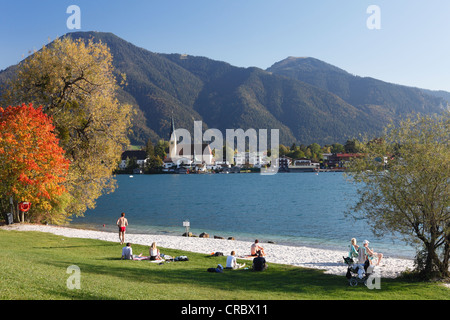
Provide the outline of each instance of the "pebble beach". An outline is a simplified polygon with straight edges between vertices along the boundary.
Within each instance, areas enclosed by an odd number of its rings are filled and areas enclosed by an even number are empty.
[[[324,270],[328,274],[345,276],[347,268],[343,261],[343,256],[347,256],[348,251],[330,250],[323,248],[316,248],[297,246],[288,246],[269,243],[259,243],[264,247],[266,254],[266,260],[269,264],[274,263],[291,265],[301,267]],[[247,264],[251,264],[251,258],[246,257],[250,252],[251,242],[247,241],[221,239],[177,236],[169,235],[139,234],[131,234],[127,233],[125,241],[133,244],[146,245],[150,245],[155,241],[160,248],[177,249],[192,252],[208,254],[215,252],[222,252],[224,255],[224,264],[229,253],[234,250],[238,258],[250,260]],[[1,227],[4,230],[31,231],[45,232],[66,237],[94,239],[115,242],[119,242],[118,233],[81,229],[66,227],[42,225],[22,224],[14,224]],[[408,269],[413,269],[413,260],[389,257],[389,253],[383,251],[384,257],[379,266],[375,267],[382,278],[394,278],[400,275],[404,271]],[[118,250],[119,257],[122,250]]]

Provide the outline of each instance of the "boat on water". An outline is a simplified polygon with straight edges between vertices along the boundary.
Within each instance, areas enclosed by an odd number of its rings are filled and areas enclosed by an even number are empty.
[[[292,164],[288,163],[287,165],[281,166],[279,172],[318,172],[320,168],[320,164],[316,162],[314,162],[308,159],[297,159],[299,160],[294,160]]]

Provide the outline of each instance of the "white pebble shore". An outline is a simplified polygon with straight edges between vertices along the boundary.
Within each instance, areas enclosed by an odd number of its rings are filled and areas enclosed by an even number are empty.
[[[325,270],[326,274],[345,275],[347,268],[343,261],[343,256],[347,256],[347,252],[332,250],[298,246],[290,246],[267,243],[259,243],[265,248],[267,263],[273,263],[284,264],[302,267]],[[125,241],[134,244],[149,245],[153,242],[157,243],[158,247],[164,248],[177,249],[185,251],[208,254],[215,252],[222,252],[224,255],[224,263],[227,254],[234,250],[238,258],[248,255],[250,251],[251,242],[246,241],[206,238],[165,235],[141,234],[133,234],[127,233]],[[4,230],[31,231],[47,232],[66,237],[95,239],[114,242],[119,242],[118,233],[80,229],[67,227],[24,224],[14,224],[7,226],[0,227]],[[377,268],[377,272],[384,278],[394,278],[400,275],[404,271],[413,268],[413,260],[388,257],[384,257],[381,263]],[[122,252],[118,252],[119,257]],[[146,251],[144,255],[149,254]]]

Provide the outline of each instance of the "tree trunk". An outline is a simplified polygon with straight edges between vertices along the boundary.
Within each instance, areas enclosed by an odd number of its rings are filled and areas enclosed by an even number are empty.
[[[446,238],[446,241],[444,246],[444,250],[443,259],[440,272],[441,272],[442,276],[447,278],[450,277],[449,267],[450,249],[450,236],[449,234]]]
[[[434,242],[433,244],[429,243],[426,244],[427,255],[425,265],[423,272],[423,274],[426,279],[430,279],[432,276],[434,260],[433,258],[434,250]]]
[[[15,222],[19,222],[20,224],[20,219],[18,207],[18,204],[11,204],[11,208],[13,216],[13,221]]]
[[[450,276],[449,267],[450,245],[447,242],[444,247],[443,258],[441,262],[435,248],[434,244],[429,243],[426,245],[427,255],[424,269],[422,272],[423,277],[426,279],[432,279],[436,277],[440,277],[447,278]]]

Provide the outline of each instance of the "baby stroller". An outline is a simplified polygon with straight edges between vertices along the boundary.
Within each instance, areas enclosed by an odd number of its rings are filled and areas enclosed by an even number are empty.
[[[347,265],[347,270],[346,277],[348,280],[350,286],[356,286],[360,283],[364,283],[367,287],[367,281],[370,276],[374,273],[374,267],[370,263],[368,259],[365,259],[363,264],[361,260],[356,263],[352,257],[362,257],[364,256],[362,252],[357,252],[352,247],[349,254],[349,257],[343,257],[344,261]]]

